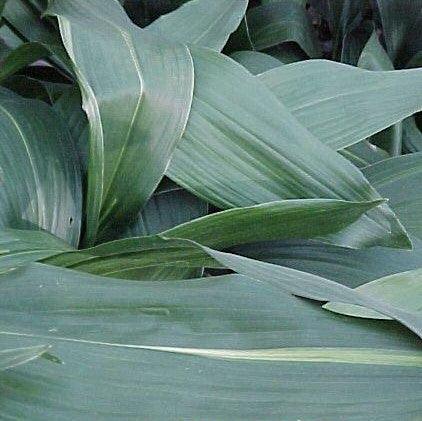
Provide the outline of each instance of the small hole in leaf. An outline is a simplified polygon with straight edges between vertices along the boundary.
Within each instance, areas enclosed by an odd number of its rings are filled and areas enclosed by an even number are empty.
[[[69,225],[72,225],[73,221],[73,219],[71,216],[69,219]]]

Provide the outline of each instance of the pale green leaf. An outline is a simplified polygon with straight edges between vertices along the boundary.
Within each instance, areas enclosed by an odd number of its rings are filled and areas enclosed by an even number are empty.
[[[167,173],[170,178],[203,199],[221,208],[240,207],[284,199],[307,198],[328,198],[355,201],[371,201],[379,197],[357,169],[334,151],[320,142],[305,129],[262,83],[234,61],[216,52],[196,48],[192,50],[195,68],[195,89],[191,112],[185,132],[177,147]],[[405,247],[409,245],[401,226],[387,206],[382,205],[357,222],[356,226],[329,241],[356,247],[378,244]]]
[[[306,128],[322,142],[334,149],[340,149],[358,142],[390,126],[422,109],[422,69],[415,69],[383,72],[379,71],[369,71],[341,64],[323,60],[313,60],[291,64],[270,70],[258,76]]]
[[[162,16],[146,28],[170,40],[175,40],[187,44],[193,44],[213,49],[219,51],[223,48],[227,41],[229,36],[239,25],[245,13],[248,4],[248,0],[214,0],[210,2],[209,0],[191,0],[170,13]]]

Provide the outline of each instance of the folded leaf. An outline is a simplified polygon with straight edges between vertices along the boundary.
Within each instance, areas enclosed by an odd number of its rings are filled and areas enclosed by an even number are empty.
[[[273,69],[258,76],[306,128],[322,142],[334,149],[340,149],[358,142],[421,110],[422,106],[422,69],[416,69],[382,72],[365,70],[324,60],[311,60],[292,64]]]
[[[76,1],[53,0],[47,12],[58,17],[63,41],[75,67],[83,98],[84,109],[87,114],[90,126],[90,153],[88,169],[87,213],[86,244],[93,244],[99,231],[106,231],[111,221],[134,217],[152,194],[162,177],[174,149],[184,130],[190,109],[193,86],[193,64],[187,47],[163,40],[152,33],[138,28],[131,22],[117,2],[109,1],[105,4],[102,0]]]
[[[211,2],[208,0],[191,0],[170,13],[162,16],[149,25],[147,29],[156,33],[170,40],[175,40],[187,44],[193,44],[221,51],[228,39],[230,34],[238,27],[245,13],[248,4],[248,0],[214,0]]]

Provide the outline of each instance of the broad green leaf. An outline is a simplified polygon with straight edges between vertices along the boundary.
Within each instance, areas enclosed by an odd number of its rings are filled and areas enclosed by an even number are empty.
[[[221,208],[240,207],[284,199],[309,198],[328,198],[355,201],[370,201],[380,198],[355,167],[334,151],[320,142],[306,130],[262,83],[234,61],[216,52],[193,47],[192,51],[195,68],[195,87],[191,113],[183,138],[177,147],[167,172],[170,178],[196,195]],[[372,211],[347,232],[328,241],[356,247],[378,244],[405,247],[409,245],[401,226],[385,204]]]
[[[231,54],[230,57],[234,60],[241,64],[250,72],[255,75],[259,74],[276,67],[280,66],[284,64],[279,60],[267,54],[256,51],[238,51]]]
[[[233,247],[231,252],[275,264],[315,274],[341,283],[351,287],[356,287],[366,282],[395,273],[415,269],[422,267],[422,242],[416,238],[412,238],[413,246],[413,251],[395,250],[378,247],[361,250],[355,250],[321,243],[314,241],[277,241],[262,243],[255,243],[245,246]]]
[[[392,306],[382,301],[360,293],[343,285],[315,275],[255,260],[240,256],[211,249],[189,240],[167,238],[163,236],[151,236],[149,237],[137,237],[110,242],[88,249],[72,252],[65,252],[40,261],[44,263],[69,268],[75,270],[105,276],[132,279],[145,279],[146,274],[151,275],[153,268],[178,267],[225,267],[245,276],[258,280],[268,282],[286,292],[299,296],[319,301],[338,301],[343,303],[356,304],[376,310],[399,321],[420,336],[422,332],[422,316]],[[161,279],[157,275],[154,279]]]
[[[280,0],[254,7],[247,12],[247,22],[252,43],[255,49],[262,50],[287,42],[295,42],[304,50],[309,57],[321,57],[321,52],[318,40],[311,23],[310,18],[306,11],[306,2],[302,0]]]
[[[187,44],[193,44],[213,49],[219,51],[224,47],[230,35],[239,25],[245,13],[248,4],[248,0],[214,0],[211,2],[208,0],[191,0],[170,13],[162,16],[146,28],[170,40],[175,40]]]
[[[57,116],[50,107],[41,101],[25,99],[1,87],[0,94],[0,165],[2,182],[0,186],[0,228],[35,229],[44,229],[73,245],[77,245],[80,233],[81,219],[81,184],[79,166],[67,130],[59,124]]]
[[[193,88],[193,67],[190,53],[186,46],[165,41],[150,32],[145,31],[132,24],[118,3],[112,0],[105,3],[101,0],[73,1],[53,0],[48,12],[58,17],[64,44],[75,66],[90,127],[90,154],[88,170],[87,213],[87,228],[85,244],[94,244],[98,232],[106,231],[111,221],[125,219],[135,216],[156,188],[170,160],[172,153],[184,130],[189,113]]]
[[[304,126],[322,142],[334,149],[340,149],[358,142],[390,126],[422,109],[422,69],[417,69],[383,72],[365,70],[324,60],[312,60],[288,65],[273,69],[258,76],[285,105]]]
[[[58,365],[42,360],[2,373],[0,400],[2,415],[34,419],[105,418],[161,418],[206,419],[296,419],[300,417],[312,420],[349,418],[363,421],[367,416],[404,418],[420,410],[420,348],[414,337],[393,322],[351,319],[325,311],[309,302],[285,294],[266,282],[258,282],[236,275],[184,281],[139,283],[121,280],[107,279],[40,265],[33,265],[1,278],[0,292],[5,298],[0,305],[0,337],[16,347],[30,346],[41,339],[52,344],[54,353],[64,364]]]
[[[10,349],[0,349],[0,372],[4,370],[11,369],[34,360],[38,358],[48,351],[51,346],[42,345],[37,346],[33,346],[20,348]]]
[[[361,285],[355,289],[359,291],[384,300],[395,306],[411,312],[422,312],[422,269],[416,270],[395,274]],[[382,319],[389,319],[389,317],[372,310],[357,306],[331,302],[323,306],[324,308],[334,312],[348,315],[358,317]]]
[[[366,177],[382,196],[388,198],[392,209],[394,210],[408,231],[422,240],[422,194],[421,190],[422,176],[422,153],[415,153],[396,157],[382,161],[365,168],[363,171]]]
[[[4,80],[4,79],[20,70],[26,66],[31,64],[40,59],[46,57],[50,55],[50,53],[42,44],[36,43],[24,43],[16,49],[10,52],[5,58],[1,60],[0,65],[0,81]]]
[[[419,32],[422,22],[422,0],[376,0],[383,28],[383,32],[389,55],[391,59],[397,67],[405,67],[406,63],[417,53],[421,51],[422,47],[422,40]]]

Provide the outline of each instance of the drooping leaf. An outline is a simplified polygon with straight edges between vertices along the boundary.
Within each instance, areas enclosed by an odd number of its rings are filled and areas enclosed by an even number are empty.
[[[285,266],[311,273],[336,281],[351,287],[356,287],[366,282],[395,273],[415,269],[422,267],[422,242],[416,238],[412,238],[413,246],[413,251],[395,250],[378,247],[361,250],[355,250],[326,244],[315,241],[294,241],[255,243],[245,246],[234,247],[231,252],[282,266]]]
[[[298,44],[308,56],[313,58],[321,56],[321,52],[317,37],[313,29],[312,24],[305,8],[306,2],[302,0],[278,0],[273,2],[255,7],[249,10],[247,14],[247,22],[252,43],[255,49],[262,50],[287,42],[294,42]]]
[[[266,203],[250,207],[230,209],[222,212],[212,214],[183,224],[161,233],[165,238],[183,238],[192,240],[211,247],[221,249],[254,241],[267,241],[272,239],[311,238],[339,231],[356,220],[369,209],[377,206],[378,202],[357,203],[326,199],[305,199],[303,200],[290,200]]]
[[[239,25],[245,13],[248,4],[248,0],[214,0],[211,2],[208,0],[191,0],[170,13],[162,16],[149,25],[147,29],[156,33],[170,40],[175,40],[187,44],[193,44],[221,51],[228,39],[230,35]]]
[[[106,279],[41,265],[34,265],[1,278],[0,293],[5,298],[0,305],[0,337],[16,347],[30,346],[41,339],[50,341],[54,353],[64,363],[60,365],[41,360],[1,374],[0,395],[1,415],[35,419],[57,418],[136,417],[152,419],[164,417],[230,419],[266,418],[273,419],[301,417],[312,420],[344,418],[363,419],[362,415],[404,418],[420,410],[420,350],[413,336],[393,322],[353,319],[331,313],[303,300],[285,294],[270,284],[235,275],[185,281],[136,283],[130,281]]]
[[[58,123],[58,118],[51,108],[41,101],[25,99],[3,88],[0,91],[0,167],[1,171],[0,198],[0,227],[5,228],[32,229],[43,229],[52,233],[73,245],[77,245],[80,233],[81,219],[81,183],[78,163],[67,130]]]
[[[230,57],[239,63],[243,66],[250,72],[255,75],[259,74],[276,67],[283,65],[283,63],[278,59],[267,54],[256,51],[238,51],[231,54]]]
[[[322,142],[334,149],[340,149],[358,142],[384,129],[422,109],[422,69],[382,72],[369,71],[324,60],[313,60],[295,63],[270,70],[258,76],[286,106],[302,124]]]
[[[329,198],[355,201],[373,200],[379,197],[355,167],[328,147],[322,144],[303,127],[258,79],[254,77],[238,64],[216,52],[196,48],[192,50],[195,67],[195,89],[191,112],[184,135],[175,152],[167,172],[168,176],[188,190],[221,208],[240,207],[283,199],[306,198]],[[351,231],[343,233],[329,241],[356,247],[377,244],[408,247],[402,228],[384,204],[369,213],[377,222],[365,217]]]
[[[162,279],[151,270],[155,267],[162,270],[168,267],[223,267],[257,280],[269,282],[284,291],[295,295],[320,301],[338,301],[344,303],[356,304],[376,310],[399,321],[420,336],[422,332],[422,316],[390,305],[382,301],[360,293],[343,285],[315,275],[267,263],[228,253],[221,252],[201,245],[190,240],[167,238],[163,236],[152,236],[148,237],[137,237],[110,242],[88,249],[62,253],[40,261],[44,263],[69,268],[75,270],[105,276],[132,279],[145,279],[146,275],[154,274],[156,279]]]
[[[86,244],[94,244],[98,232],[106,230],[111,220],[121,219],[136,215],[156,188],[168,164],[175,146],[183,132],[189,112],[193,87],[193,67],[191,57],[187,47],[166,41],[133,25],[117,2],[109,1],[106,5],[100,0],[66,2],[61,0],[55,0],[50,3],[49,13],[58,16],[64,44],[75,66],[83,98],[84,108],[90,124],[90,155],[88,171],[87,220]]]
[[[363,172],[371,183],[383,197],[389,198],[389,204],[399,217],[403,224],[410,233],[422,240],[422,194],[421,190],[422,176],[422,153],[414,153],[388,159],[374,164],[364,169]]]
[[[392,275],[366,283],[355,289],[362,292],[384,300],[396,306],[412,312],[422,312],[422,270],[418,269],[413,271],[404,272]],[[353,305],[331,302],[323,306],[324,308],[337,313],[358,317],[382,319],[389,319],[389,317],[372,310],[362,307]]]

